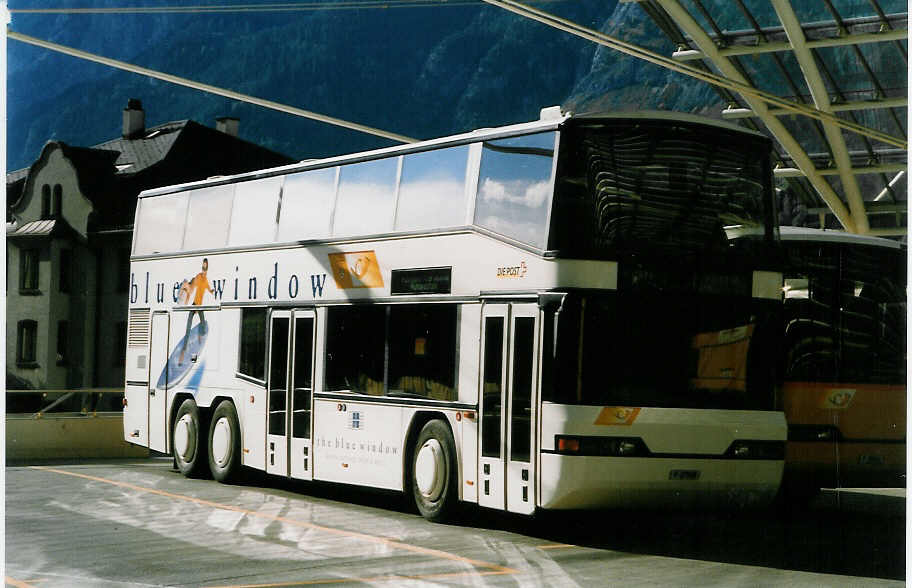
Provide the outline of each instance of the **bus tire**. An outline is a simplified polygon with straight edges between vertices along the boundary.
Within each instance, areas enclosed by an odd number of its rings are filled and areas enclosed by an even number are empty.
[[[203,434],[201,430],[202,424],[199,408],[193,399],[188,398],[183,401],[178,410],[172,429],[172,454],[178,470],[187,477],[199,477],[204,474],[206,461],[206,451]]]
[[[453,514],[457,500],[457,469],[455,444],[448,426],[442,420],[436,419],[427,422],[420,431],[412,451],[411,470],[411,488],[415,503],[421,515],[426,519],[433,522],[443,522]]]
[[[238,480],[241,467],[241,433],[236,410],[233,403],[228,400],[223,400],[217,407],[212,415],[208,438],[208,460],[211,473],[214,479],[223,483],[231,483]]]

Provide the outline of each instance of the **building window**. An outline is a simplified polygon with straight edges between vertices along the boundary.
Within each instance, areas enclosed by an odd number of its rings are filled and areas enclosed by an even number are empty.
[[[122,368],[125,366],[126,358],[127,336],[127,321],[122,321],[117,323],[116,327],[114,340],[116,343],[116,348],[114,354],[112,354],[113,360],[113,366]]]
[[[26,249],[21,251],[20,264],[20,290],[24,293],[34,293],[38,291],[39,285],[39,249]]]
[[[57,366],[63,365],[67,365],[69,361],[69,344],[68,321],[59,321],[57,327],[57,336],[56,359]]]
[[[50,218],[51,206],[51,189],[49,185],[46,184],[42,186],[41,207],[41,218],[42,220]]]
[[[118,250],[118,254],[115,279],[116,286],[115,291],[119,293],[127,292],[129,288],[130,276],[130,248],[123,248]]]
[[[62,249],[60,253],[59,278],[58,285],[60,293],[69,293],[71,289],[72,263],[72,252],[68,249]]]
[[[238,371],[240,374],[254,378],[260,381],[265,381],[266,329],[266,308],[244,308],[241,312],[240,347]]]
[[[56,184],[53,188],[52,210],[51,211],[52,217],[57,218],[61,218],[62,206],[62,187],[60,184]]]
[[[17,366],[22,367],[37,367],[36,358],[37,326],[37,322],[33,320],[23,320],[18,322],[17,329],[17,347],[16,358]]]

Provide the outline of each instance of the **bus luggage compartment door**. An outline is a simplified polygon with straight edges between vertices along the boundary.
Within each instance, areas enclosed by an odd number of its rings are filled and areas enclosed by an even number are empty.
[[[148,398],[149,388],[148,383],[136,384],[127,383],[125,391],[125,405],[123,414],[124,430],[124,437],[127,442],[142,446],[148,447]]]

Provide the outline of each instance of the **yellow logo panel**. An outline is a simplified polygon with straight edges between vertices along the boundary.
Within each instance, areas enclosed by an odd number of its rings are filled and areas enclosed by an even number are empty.
[[[851,403],[854,398],[856,391],[855,389],[840,388],[836,389],[825,389],[820,398],[820,408],[827,409],[846,409]]]
[[[593,424],[598,425],[631,425],[637,417],[642,408],[620,407],[604,407]]]
[[[348,253],[332,253],[328,254],[334,280],[338,288],[343,289],[384,287],[383,280],[374,250]]]

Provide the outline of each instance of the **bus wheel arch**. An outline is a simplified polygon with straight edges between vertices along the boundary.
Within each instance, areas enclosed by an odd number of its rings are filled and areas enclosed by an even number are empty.
[[[241,433],[237,411],[233,402],[229,399],[221,399],[216,405],[211,417],[207,436],[208,462],[210,471],[214,479],[223,483],[231,483],[238,480],[242,464]]]
[[[443,418],[432,416],[412,428],[418,432],[409,446],[406,489],[412,494],[416,506],[423,517],[432,522],[443,522],[452,515],[458,501],[458,466],[455,441],[449,423]]]
[[[172,446],[172,454],[178,469],[182,474],[188,477],[200,477],[205,475],[205,465],[207,461],[205,437],[206,424],[202,414],[194,399],[189,396],[176,398],[174,404],[178,407],[175,413],[171,432]]]

